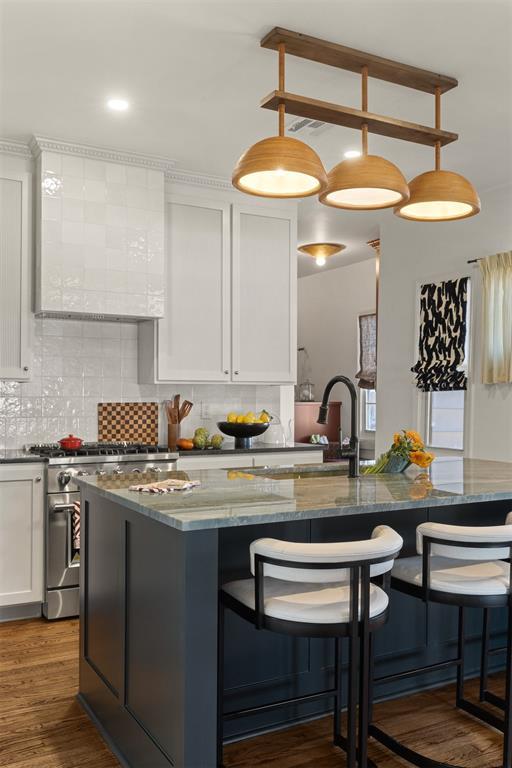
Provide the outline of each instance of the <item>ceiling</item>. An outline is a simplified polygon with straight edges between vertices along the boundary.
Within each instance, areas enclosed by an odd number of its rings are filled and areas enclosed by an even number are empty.
[[[247,146],[276,131],[276,114],[258,108],[259,100],[276,86],[277,60],[275,52],[259,49],[259,39],[274,26],[282,26],[456,77],[460,86],[443,97],[442,127],[461,133],[461,139],[443,151],[443,165],[467,175],[480,191],[512,181],[512,2],[508,0],[320,0],[277,2],[242,0],[236,2],[151,0],[0,0],[0,137],[26,140],[33,134],[174,157],[179,168],[228,178],[236,159]],[[334,267],[373,256],[365,241],[378,235],[378,218],[392,213],[351,213],[329,209],[310,198],[299,205],[299,242],[323,238],[349,246],[329,264]],[[359,107],[360,81],[354,74],[288,56],[287,87],[290,91]],[[433,98],[427,94],[369,79],[369,110],[425,124],[433,123]],[[370,152],[382,154],[399,165],[407,179],[432,166],[432,151],[427,147],[370,135]],[[320,154],[327,170],[339,161],[344,150],[359,146],[358,132],[331,126],[309,141]],[[115,114],[104,109],[107,97],[123,96],[132,103],[129,112]],[[300,256],[300,274],[319,270],[306,256]]]

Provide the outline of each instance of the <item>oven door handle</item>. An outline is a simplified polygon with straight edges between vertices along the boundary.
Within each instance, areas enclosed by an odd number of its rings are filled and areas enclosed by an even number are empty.
[[[50,507],[50,512],[53,513],[72,511],[75,509],[74,503],[56,503]]]

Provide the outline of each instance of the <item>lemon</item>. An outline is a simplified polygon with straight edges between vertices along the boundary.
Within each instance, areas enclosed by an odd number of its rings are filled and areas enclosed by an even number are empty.
[[[236,419],[236,422],[239,423],[244,423],[245,419],[246,418],[242,415],[238,415]]]
[[[270,417],[267,411],[263,410],[260,415],[259,419],[261,423],[269,423],[270,421]]]
[[[229,412],[227,416],[227,422],[232,423],[236,423],[237,419],[237,414],[234,412]]]

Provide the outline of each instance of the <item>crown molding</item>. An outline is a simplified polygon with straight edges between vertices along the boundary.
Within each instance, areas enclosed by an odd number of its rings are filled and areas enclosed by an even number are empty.
[[[0,154],[6,154],[20,156],[28,158],[32,158],[32,153],[30,147],[25,143],[20,141],[0,138]]]
[[[165,180],[169,182],[189,184],[211,188],[214,188],[233,191],[231,180],[219,177],[209,176],[204,174],[187,171],[170,170],[165,172]]]
[[[177,162],[172,159],[156,155],[151,155],[83,144],[33,135],[29,145],[33,156],[37,158],[43,150],[63,154],[77,155],[86,158],[137,166],[141,166],[165,172],[169,172]]]

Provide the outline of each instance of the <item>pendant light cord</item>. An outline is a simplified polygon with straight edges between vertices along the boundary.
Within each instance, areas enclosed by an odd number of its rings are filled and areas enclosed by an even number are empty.
[[[285,44],[281,42],[278,47],[279,59],[278,88],[280,92],[284,92],[285,86]],[[278,109],[279,123],[279,136],[284,136],[285,128],[285,107],[284,103],[279,103]]]
[[[435,91],[435,128],[440,131],[441,125],[441,91],[439,86],[436,86]],[[439,140],[435,142],[435,170],[440,170],[441,148],[441,144]]]
[[[368,66],[364,65],[362,68],[362,112],[368,112]],[[362,129],[362,153],[364,157],[368,154],[368,127],[367,123],[363,123],[361,127]]]

